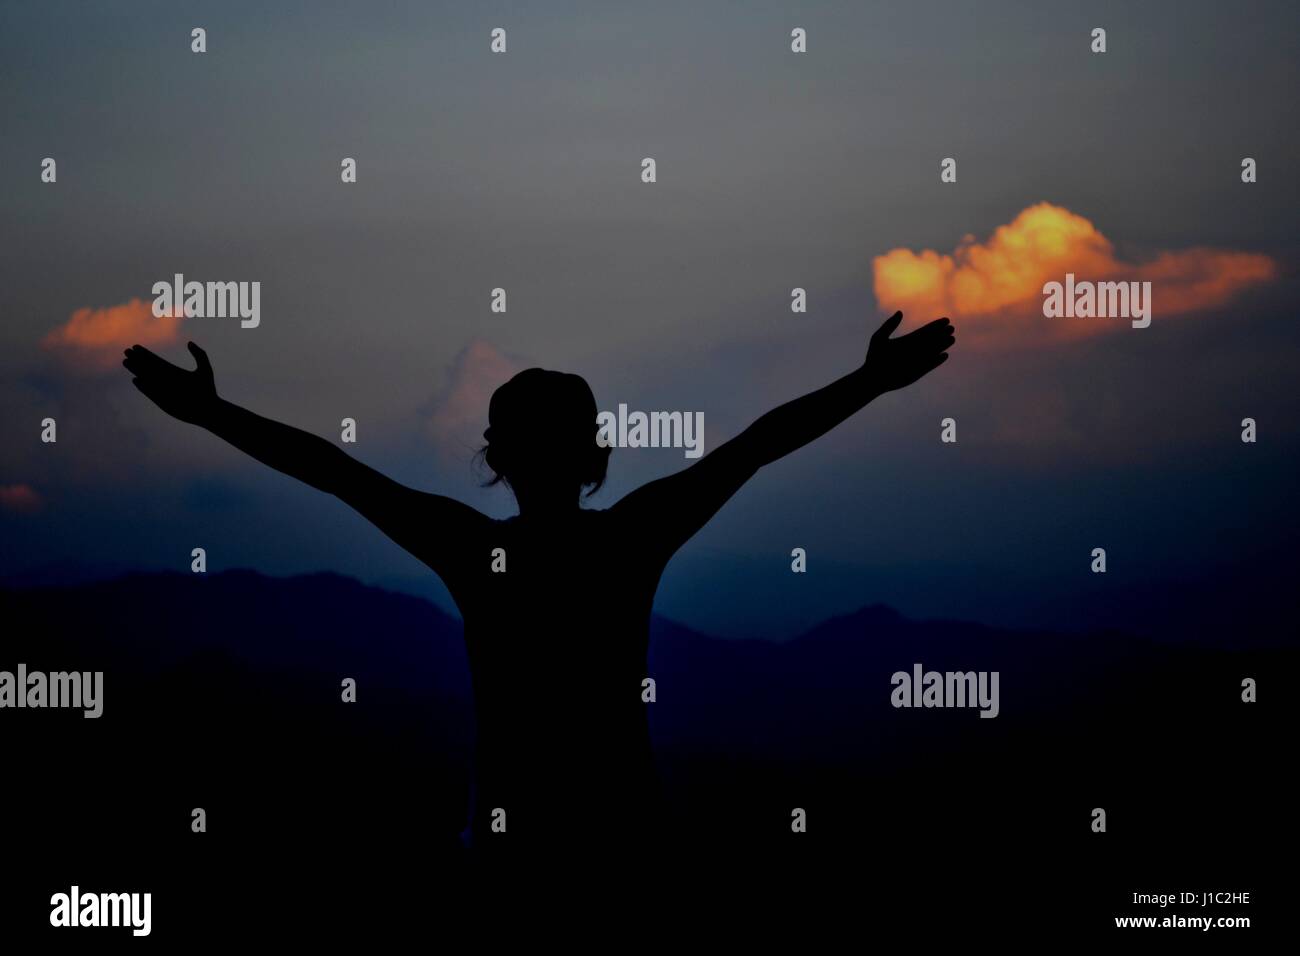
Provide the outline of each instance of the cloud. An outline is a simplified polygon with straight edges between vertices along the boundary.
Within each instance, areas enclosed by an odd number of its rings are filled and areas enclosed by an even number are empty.
[[[183,311],[157,318],[153,314],[151,304],[134,297],[129,302],[104,308],[81,308],[73,312],[68,321],[45,336],[41,343],[44,348],[57,350],[95,366],[111,366],[120,361],[124,349],[130,345],[161,346],[177,342]]]
[[[0,509],[7,511],[21,513],[33,513],[40,510],[44,503],[41,495],[31,486],[25,483],[17,483],[0,485]]]
[[[1105,318],[1045,318],[1042,313],[1044,282],[1063,282],[1067,272],[1075,275],[1077,281],[1150,281],[1153,320],[1223,305],[1244,288],[1275,277],[1277,264],[1266,255],[1205,248],[1161,252],[1147,264],[1128,264],[1117,259],[1111,242],[1088,220],[1064,208],[1044,202],[1024,209],[1008,224],[998,227],[985,243],[968,234],[951,254],[895,248],[873,260],[875,297],[883,310],[901,309],[920,321],[944,315],[963,321],[959,333],[964,344],[1000,346],[1076,338],[1130,326],[1128,322]]]
[[[453,360],[446,383],[423,411],[426,415],[426,431],[441,451],[451,453],[477,447],[482,444],[482,432],[486,428],[489,401],[494,390],[526,366],[514,357],[507,356],[486,340],[476,339],[468,344]]]

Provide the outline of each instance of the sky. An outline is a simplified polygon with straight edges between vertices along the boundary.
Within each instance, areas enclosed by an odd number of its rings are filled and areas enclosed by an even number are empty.
[[[829,616],[881,601],[912,615],[1030,626],[1121,624],[1147,593],[1176,593],[1269,576],[1295,564],[1296,358],[1299,15],[1294,3],[700,3],[505,4],[11,3],[0,6],[0,275],[0,576],[188,568],[192,547],[206,548],[210,570],[247,566],[275,575],[326,569],[447,600],[431,574],[339,503],[276,474],[148,404],[115,361],[135,341],[188,366],[188,339],[208,350],[223,398],[338,441],[341,418],[357,420],[356,456],[409,485],[455,496],[502,518],[512,502],[473,462],[492,389],[530,365],[580,373],[601,407],[703,412],[706,452],[772,407],[836,379],[861,363],[869,333],[897,307],[907,328],[949,314],[959,337],[950,362],[908,391],[884,396],[828,436],[759,473],[670,564],[656,610],[719,636],[785,638]],[[1095,280],[1152,282],[1152,322],[1043,316],[1041,286],[1070,272]],[[152,317],[152,285],[180,273],[193,280],[261,282],[261,324],[214,317]],[[608,484],[590,503],[605,508],[640,483],[690,464],[680,449],[615,449]],[[1107,577],[1090,572],[1092,548],[1107,548]],[[807,549],[808,573],[790,572],[794,547]],[[357,182],[340,182],[342,158],[357,159]],[[43,418],[56,418],[58,442],[40,442]],[[207,30],[207,53],[191,52],[192,28]],[[957,443],[939,442],[946,417],[957,420]],[[1244,417],[1257,420],[1258,441],[1240,441]],[[493,28],[506,29],[506,53],[490,52]],[[807,53],[791,52],[792,29],[807,31]],[[793,288],[807,290],[807,312],[791,312]],[[1257,182],[1242,183],[1242,158],[1256,160]],[[495,287],[507,289],[507,312],[490,310]],[[641,182],[643,157],[656,159],[656,182]],[[956,159],[956,182],[940,181],[943,159]],[[56,159],[57,182],[41,181],[44,158]],[[1106,29],[1106,52],[1091,52],[1095,27]]]

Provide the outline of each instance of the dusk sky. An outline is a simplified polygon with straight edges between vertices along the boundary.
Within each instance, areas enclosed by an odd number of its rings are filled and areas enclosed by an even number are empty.
[[[863,3],[682,3],[533,5],[483,2],[458,12],[432,4],[48,3],[0,6],[0,231],[4,246],[0,295],[0,577],[50,568],[188,570],[192,547],[205,547],[210,571],[246,566],[274,575],[328,569],[443,599],[431,573],[339,502],[266,469],[209,434],[168,418],[134,389],[119,357],[135,341],[188,368],[187,339],[208,350],[223,398],[338,442],[341,418],[357,419],[355,455],[399,480],[505,517],[514,503],[474,462],[492,390],[520,368],[540,366],[584,375],[602,408],[703,412],[706,453],[772,407],[832,381],[861,363],[869,334],[897,307],[907,329],[949,314],[958,337],[949,363],[907,391],[884,396],[817,443],[761,471],[668,566],[655,606],[660,613],[719,636],[786,638],[827,617],[880,601],[913,616],[1066,627],[1124,596],[1296,566],[1297,316],[1300,7],[1280,3],[915,3],[889,10]],[[248,330],[231,318],[153,319],[151,286],[178,273],[198,281],[260,281],[261,325]],[[1152,282],[1152,320],[1043,317],[1041,286],[1064,275]],[[641,482],[689,465],[681,449],[618,449],[593,507],[607,507]],[[1104,587],[1088,569],[1093,547],[1109,553]],[[790,573],[793,547],[808,550],[808,573]],[[207,53],[191,53],[191,28],[207,29]],[[342,158],[357,159],[357,183],[340,182]],[[807,30],[807,54],[791,53],[791,29]],[[492,28],[507,30],[507,53],[489,51]],[[957,420],[957,444],[939,442],[945,417]],[[791,312],[792,288],[807,289],[807,313]],[[957,182],[940,182],[940,161],[956,158]],[[494,287],[507,289],[508,312],[489,310]],[[57,420],[57,443],[41,443],[43,418]],[[642,158],[656,159],[657,182],[641,182]],[[1240,440],[1245,417],[1258,421],[1258,442]],[[1089,50],[1094,27],[1106,29],[1106,53]],[[44,158],[57,160],[57,182],[41,182]],[[1241,181],[1244,157],[1257,161],[1257,182]]]

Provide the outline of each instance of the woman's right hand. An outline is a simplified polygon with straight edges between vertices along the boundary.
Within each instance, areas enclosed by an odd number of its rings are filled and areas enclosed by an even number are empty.
[[[896,390],[911,384],[947,360],[948,350],[955,342],[955,332],[948,318],[937,319],[907,334],[894,338],[889,337],[901,325],[902,313],[896,311],[871,337],[864,367],[873,385],[881,392]]]

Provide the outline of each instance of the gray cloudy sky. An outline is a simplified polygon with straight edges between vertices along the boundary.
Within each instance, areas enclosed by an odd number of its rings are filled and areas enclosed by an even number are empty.
[[[771,407],[851,371],[893,301],[877,301],[873,260],[895,248],[951,254],[966,235],[981,243],[1040,201],[1082,217],[1132,266],[1200,248],[1266,257],[1273,273],[1195,307],[1162,312],[1158,280],[1153,325],[1059,340],[999,333],[1004,313],[959,316],[955,358],[914,390],[885,397],[821,442],[763,471],[673,562],[660,589],[659,611],[718,633],[778,637],[857,605],[883,600],[913,614],[1059,624],[1102,599],[1084,570],[1092,546],[1109,546],[1123,586],[1138,594],[1158,578],[1248,572],[1293,551],[1296,521],[1283,508],[1296,465],[1297,12],[1294,3],[598,3],[582,4],[48,3],[0,8],[0,235],[4,240],[0,377],[0,574],[71,560],[103,568],[185,567],[191,546],[206,546],[211,567],[251,566],[274,574],[326,568],[420,589],[421,567],[337,503],[260,468],[212,438],[165,418],[91,351],[42,345],[79,310],[122,306],[170,276],[262,282],[261,327],[193,317],[160,353],[181,360],[186,337],[208,348],[225,398],[333,438],[344,415],[359,421],[358,456],[405,481],[506,515],[507,492],[477,490],[469,452],[485,422],[487,396],[513,369],[536,365],[584,374],[602,407],[704,411],[707,450]],[[596,506],[686,463],[679,450],[622,450]],[[963,350],[962,320],[995,333],[990,347]],[[1215,268],[1185,257],[1191,282],[1218,288]],[[1257,417],[1262,441],[1242,451],[1239,421]],[[938,421],[958,418],[959,445],[939,446]],[[809,549],[809,575],[788,573],[793,546]],[[57,447],[37,441],[46,414],[60,421]],[[957,158],[958,183],[939,183],[939,160]],[[508,289],[508,314],[489,312],[490,289]],[[508,53],[489,53],[489,30],[508,30]],[[343,156],[358,159],[358,183],[338,181]],[[208,53],[190,53],[191,27],[207,28]],[[793,286],[808,289],[808,314],[790,313]],[[1239,181],[1243,156],[1258,159],[1259,182]],[[791,28],[808,30],[808,53],[790,53]],[[57,159],[58,183],[40,183],[40,159]],[[659,182],[640,183],[640,160],[655,157]],[[1107,29],[1107,53],[1090,53],[1090,29]]]

